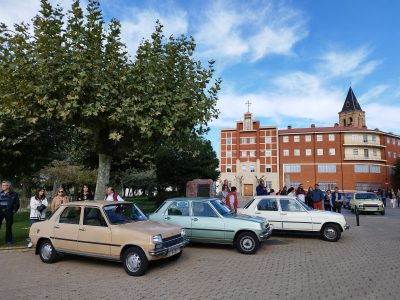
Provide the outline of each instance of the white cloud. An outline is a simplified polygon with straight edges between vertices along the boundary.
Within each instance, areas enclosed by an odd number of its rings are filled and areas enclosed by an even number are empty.
[[[30,23],[30,21],[38,11],[40,7],[40,0],[0,0],[0,22],[5,23],[8,27],[12,27],[14,23],[19,23],[23,22]]]
[[[390,132],[399,133],[400,123],[400,119],[398,115],[400,107],[394,107],[393,105],[389,105],[377,103],[371,103],[364,106],[363,109],[366,113],[366,121],[368,128],[372,129],[377,128],[381,130]]]
[[[389,86],[390,85],[382,84],[374,86],[371,88],[366,92],[359,97],[360,101],[361,102],[365,103],[369,101],[370,100],[378,100],[380,99],[376,99],[381,96],[384,92],[388,90]]]

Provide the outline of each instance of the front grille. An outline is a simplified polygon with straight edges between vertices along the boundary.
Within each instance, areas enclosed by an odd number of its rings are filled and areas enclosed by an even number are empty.
[[[364,204],[363,207],[365,207],[366,208],[367,207],[372,208],[376,208],[380,207],[376,204]]]
[[[161,243],[164,245],[162,246],[167,248],[178,244],[184,241],[184,238],[179,234],[180,235],[175,235],[167,238],[163,238],[163,242]]]

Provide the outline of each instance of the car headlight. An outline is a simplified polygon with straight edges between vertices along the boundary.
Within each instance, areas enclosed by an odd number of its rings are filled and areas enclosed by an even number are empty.
[[[158,235],[154,235],[152,238],[153,243],[155,244],[162,243],[162,238],[160,234]]]
[[[184,228],[182,228],[181,231],[181,236],[185,236],[186,234],[186,232]]]
[[[379,206],[383,206],[383,202],[381,201],[379,201],[378,204]]]

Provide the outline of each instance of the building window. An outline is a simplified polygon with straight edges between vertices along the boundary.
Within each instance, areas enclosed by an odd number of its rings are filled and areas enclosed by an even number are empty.
[[[232,138],[227,138],[226,140],[226,144],[229,145],[233,144],[232,143]]]
[[[249,153],[250,157],[255,157],[255,151],[250,151],[250,155]]]
[[[289,141],[289,137],[287,136],[283,136],[283,141],[284,143],[288,143]]]
[[[368,149],[364,149],[364,158],[368,158],[369,156],[369,150]]]
[[[305,138],[306,143],[307,142],[311,142],[311,135],[306,135]]]
[[[251,130],[251,119],[245,119],[245,130]]]
[[[255,144],[255,139],[256,138],[252,137],[250,139],[250,144]]]
[[[272,171],[272,165],[266,165],[266,171],[267,173],[271,173]]]
[[[357,141],[357,135],[353,134],[352,137],[352,141],[355,142]]]
[[[400,138],[398,141],[398,146],[400,146]]]
[[[318,164],[318,172],[321,173],[336,173],[336,165],[324,164]]]
[[[371,150],[373,151],[373,156],[376,157],[377,155],[377,150],[375,149]]]
[[[390,137],[387,137],[387,144],[390,144]]]
[[[231,165],[227,165],[226,168],[226,172],[228,173],[232,172],[232,166]]]
[[[392,138],[392,144],[395,145],[396,143],[395,138]]]
[[[317,154],[318,156],[322,156],[323,154],[323,149],[317,149]]]
[[[396,159],[397,155],[395,151],[393,154],[393,158]]]
[[[244,172],[245,173],[247,168],[246,165],[242,165],[242,172]]]
[[[241,144],[246,144],[247,142],[247,138],[241,138]]]
[[[329,155],[335,155],[335,148],[330,148],[329,151]]]
[[[321,135],[317,135],[317,140],[318,142],[323,141],[323,136]]]
[[[289,156],[289,150],[288,149],[284,149],[283,152],[284,157],[285,156]]]
[[[381,173],[381,170],[380,165],[370,165],[370,173]]]
[[[300,141],[300,137],[297,135],[296,135],[293,137],[294,141],[295,142],[299,142]]]
[[[254,165],[250,165],[250,172],[254,173],[255,171]]]
[[[388,158],[391,158],[391,153],[392,152],[388,151]]]
[[[266,136],[265,138],[265,142],[266,144],[270,144],[271,142],[272,141],[270,136]]]
[[[312,154],[312,150],[310,149],[306,149],[305,152],[306,157],[307,156],[311,156]]]
[[[319,182],[319,187],[320,189],[325,191],[329,189],[329,190],[333,190],[337,185],[336,182]]]
[[[359,152],[358,154],[358,149],[353,149],[353,154],[354,156],[358,156]]]
[[[265,186],[267,189],[271,189],[272,187],[272,181],[265,181]]]
[[[355,185],[355,189],[358,191],[366,191],[370,190],[370,185],[367,183],[356,183]]]
[[[369,135],[365,134],[363,136],[363,141],[364,143],[368,143],[368,136]]]
[[[231,151],[227,151],[226,154],[226,155],[227,158],[231,158],[232,156],[232,152]]]
[[[329,134],[328,138],[330,142],[331,141],[335,141],[335,135],[333,134]]]
[[[375,142],[376,142],[376,135],[372,135],[371,138],[372,141]]]
[[[265,156],[267,157],[271,157],[271,150],[265,150]]]
[[[367,164],[357,164],[355,165],[354,166],[354,172],[357,173],[369,173],[369,169]]]
[[[294,149],[294,156],[300,156],[300,149]]]
[[[301,171],[301,166],[298,164],[285,164],[284,167],[284,172],[289,173],[300,173]]]
[[[241,157],[246,157],[246,151],[241,151]]]

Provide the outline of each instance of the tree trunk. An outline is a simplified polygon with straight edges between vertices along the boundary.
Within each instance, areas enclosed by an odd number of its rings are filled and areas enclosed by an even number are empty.
[[[97,178],[95,194],[95,200],[103,200],[107,186],[108,186],[110,178],[111,163],[112,159],[111,156],[109,156],[105,154],[99,154],[99,165]]]

